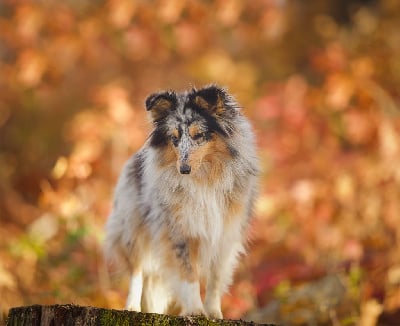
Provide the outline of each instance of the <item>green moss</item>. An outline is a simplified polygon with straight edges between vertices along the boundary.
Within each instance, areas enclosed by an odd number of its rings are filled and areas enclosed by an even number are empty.
[[[100,325],[116,325],[127,326],[132,325],[132,314],[127,311],[118,311],[112,310],[102,309],[100,319]]]
[[[158,314],[148,313],[141,313],[125,311],[107,310],[103,309],[101,313],[100,320],[100,325],[119,325],[123,326],[128,325],[139,325],[144,326],[149,325],[172,326],[181,326],[191,324],[202,326],[232,325],[233,324],[229,321],[225,323],[222,321],[215,321],[209,320],[204,317],[178,317]]]
[[[144,326],[149,325],[172,326],[184,326],[188,325],[211,326],[229,326],[254,325],[256,324],[230,320],[210,320],[205,317],[200,316],[192,317],[180,317],[149,313],[142,313],[127,311],[113,310],[101,308],[89,307],[84,307],[73,305],[55,305],[53,306],[36,306],[15,308],[11,309],[7,323],[8,326],[19,325],[39,325],[43,316],[50,321],[56,324],[75,325],[77,322],[83,325],[104,326],[113,325],[120,326],[137,325]]]

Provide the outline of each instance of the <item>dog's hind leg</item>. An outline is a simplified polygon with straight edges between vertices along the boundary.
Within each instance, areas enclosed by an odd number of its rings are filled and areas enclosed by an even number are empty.
[[[126,309],[140,312],[141,310],[141,301],[143,286],[143,274],[141,270],[132,273],[131,279],[130,282],[129,292],[126,304]]]

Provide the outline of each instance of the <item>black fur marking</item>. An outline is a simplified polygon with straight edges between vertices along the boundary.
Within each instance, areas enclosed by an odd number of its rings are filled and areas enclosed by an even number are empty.
[[[223,90],[214,85],[213,85],[206,88],[201,89],[197,91],[195,91],[195,95],[197,96],[201,96],[204,100],[211,104],[216,104],[218,100],[218,95],[222,95],[224,98],[225,93]]]
[[[150,136],[150,146],[157,148],[164,147],[168,144],[168,140],[165,122],[160,122],[152,132]]]
[[[191,271],[192,270],[192,266],[190,262],[190,258],[189,247],[186,241],[180,241],[176,243],[175,243],[173,248],[175,251],[176,257],[182,262],[183,266],[187,271]]]
[[[183,256],[188,255],[188,247],[186,242],[184,241],[180,241],[174,245],[174,249],[178,258],[182,258]]]
[[[133,180],[137,187],[139,194],[141,193],[143,180],[144,166],[144,152],[138,152],[134,157],[132,164],[128,172],[128,176],[133,179]]]
[[[202,134],[204,134],[204,140],[206,141],[210,141],[212,137],[212,133],[208,130]]]
[[[183,129],[181,125],[179,125],[178,128],[178,136],[180,139],[183,133]]]

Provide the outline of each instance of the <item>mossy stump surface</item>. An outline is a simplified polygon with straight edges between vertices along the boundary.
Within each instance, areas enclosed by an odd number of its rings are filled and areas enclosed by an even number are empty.
[[[125,325],[168,325],[172,326],[179,325],[218,325],[222,326],[261,325],[252,322],[248,322],[240,320],[210,320],[202,316],[188,317],[181,317],[147,313],[142,313],[127,311],[115,310],[91,307],[86,307],[69,304],[65,305],[55,305],[47,306],[37,305],[22,307],[11,308],[9,314],[7,321],[7,326],[20,326],[24,325],[35,326],[48,326],[59,325],[72,326],[79,325],[77,326]]]

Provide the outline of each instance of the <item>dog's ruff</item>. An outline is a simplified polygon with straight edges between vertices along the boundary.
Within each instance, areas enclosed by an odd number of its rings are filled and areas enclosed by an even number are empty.
[[[105,252],[107,259],[131,272],[131,282],[126,308],[139,311],[188,315],[204,314],[212,318],[222,318],[221,307],[221,297],[231,283],[238,256],[243,253],[246,240],[246,232],[257,187],[257,178],[259,171],[252,129],[247,119],[241,114],[239,106],[233,97],[224,90],[213,85],[198,90],[194,89],[181,93],[169,91],[152,94],[146,101],[146,108],[150,113],[154,128],[144,146],[128,160],[117,183],[113,208],[106,225]],[[204,280],[206,293],[203,305],[200,293],[200,284]]]

